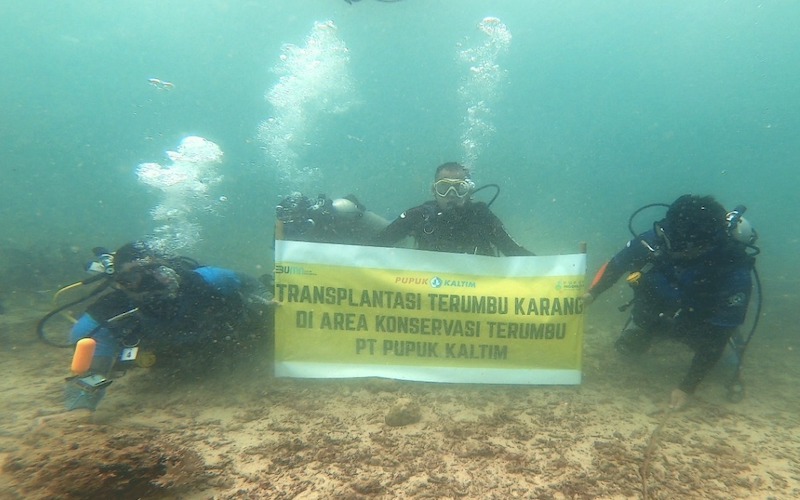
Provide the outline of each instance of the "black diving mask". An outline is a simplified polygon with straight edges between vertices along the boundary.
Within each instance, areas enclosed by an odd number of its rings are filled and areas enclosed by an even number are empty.
[[[685,231],[679,234],[675,231],[671,231],[659,222],[654,225],[654,230],[656,234],[663,242],[669,256],[676,259],[685,260],[690,260],[701,256],[705,254],[715,246],[713,238],[709,235],[701,234],[694,234],[690,231]]]
[[[176,271],[172,268],[159,263],[156,263],[142,266],[137,265],[123,271],[117,272],[114,278],[115,288],[119,289],[131,294],[157,294],[169,298],[176,296],[180,285],[180,278]]]

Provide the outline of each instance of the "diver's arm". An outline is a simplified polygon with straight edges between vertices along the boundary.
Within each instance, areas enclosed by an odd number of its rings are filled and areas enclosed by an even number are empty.
[[[637,267],[642,267],[646,263],[648,256],[648,251],[646,247],[640,243],[644,237],[639,237],[628,242],[627,246],[618,252],[607,262],[602,266],[595,276],[589,289],[586,293],[590,296],[592,300],[610,288],[626,273],[637,269]]]
[[[420,207],[415,207],[404,212],[396,219],[383,229],[377,236],[374,243],[378,246],[392,246],[404,238],[411,235],[418,226],[424,223],[424,208]]]
[[[613,286],[616,282],[625,272],[625,267],[618,262],[616,256],[602,265],[596,274],[590,287],[586,293],[592,300]]]
[[[491,242],[504,256],[533,256],[535,254],[517,243],[508,233],[500,219],[487,208],[485,216],[487,219],[487,223],[491,237]]]
[[[360,221],[368,233],[375,235],[380,233],[382,231],[389,225],[389,221],[371,211],[365,211]]]

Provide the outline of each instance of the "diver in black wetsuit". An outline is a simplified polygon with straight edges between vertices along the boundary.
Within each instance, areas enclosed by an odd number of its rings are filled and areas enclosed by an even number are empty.
[[[90,338],[96,342],[89,371],[67,380],[65,391],[66,410],[94,410],[102,399],[113,375],[121,373],[135,365],[151,366],[158,355],[158,365],[208,370],[212,360],[228,355],[242,355],[261,345],[270,334],[271,295],[259,281],[242,273],[223,268],[201,265],[185,257],[169,258],[142,240],[124,245],[112,254],[106,251],[103,256],[108,258],[103,270],[113,291],[98,297],[72,327],[69,343],[76,344],[83,339]]]
[[[433,185],[434,200],[405,211],[379,234],[375,244],[382,246],[391,246],[409,235],[415,239],[417,248],[422,250],[495,256],[499,253],[508,256],[528,256],[534,254],[514,241],[505,229],[502,223],[491,211],[486,203],[471,201],[470,196],[474,189],[474,184],[470,178],[469,169],[458,163],[450,162],[441,165],[437,168]]]

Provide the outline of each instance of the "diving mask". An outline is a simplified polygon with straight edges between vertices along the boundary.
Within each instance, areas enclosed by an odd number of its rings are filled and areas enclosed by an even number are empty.
[[[693,260],[705,254],[715,246],[715,240],[712,234],[696,233],[686,229],[680,232],[667,229],[660,223],[654,223],[655,232],[662,240],[670,257],[674,259],[683,260]]]
[[[452,192],[457,198],[463,198],[470,194],[474,187],[474,183],[469,179],[461,179],[443,178],[436,181],[433,186],[436,195],[442,197],[447,197]]]
[[[115,287],[131,294],[156,294],[168,298],[172,298],[176,297],[180,284],[180,277],[175,270],[158,262],[131,266],[118,273],[115,277]]]
[[[114,254],[102,247],[96,247],[92,250],[95,256],[95,260],[91,262],[87,265],[87,272],[95,274],[103,274],[110,276],[114,274],[115,270]]]

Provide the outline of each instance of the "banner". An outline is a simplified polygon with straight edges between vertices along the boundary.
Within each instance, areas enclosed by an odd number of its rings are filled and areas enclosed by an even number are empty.
[[[492,257],[389,248],[312,243],[277,240],[276,244],[275,299],[281,304],[276,308],[275,369],[276,376],[310,378],[341,378],[373,376],[420,381],[504,384],[580,384],[584,310],[580,297],[584,290],[586,254],[532,257]]]

